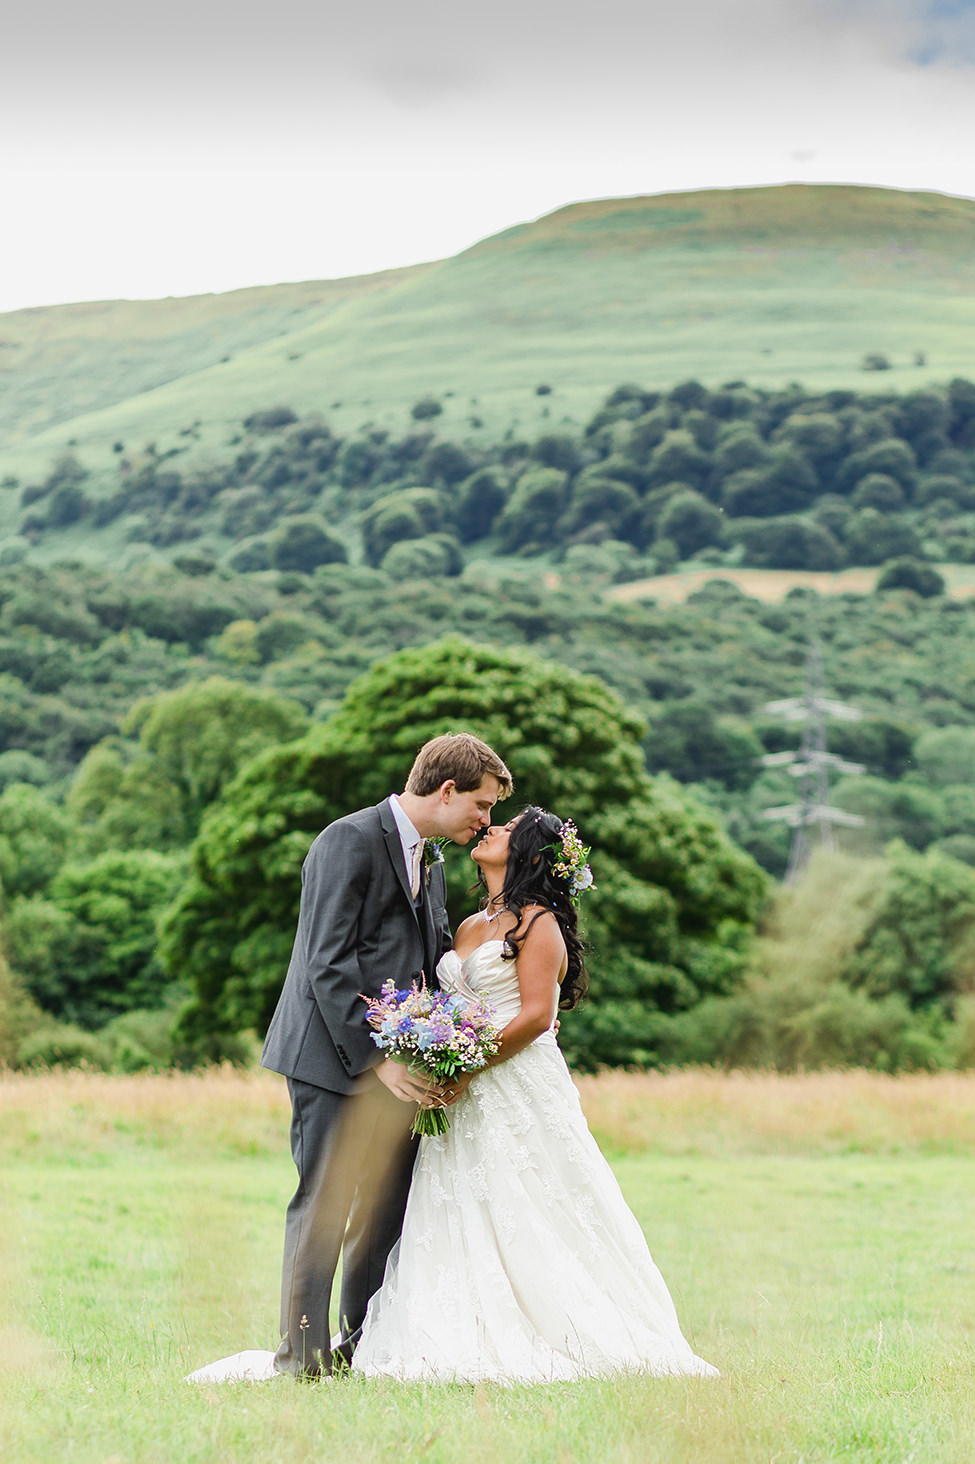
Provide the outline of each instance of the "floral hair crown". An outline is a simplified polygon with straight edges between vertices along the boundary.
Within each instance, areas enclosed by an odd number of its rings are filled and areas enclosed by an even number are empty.
[[[588,860],[590,848],[583,845],[575,824],[569,819],[563,823],[559,842],[547,846],[556,856],[552,864],[552,874],[568,881],[570,898],[575,902],[585,890],[595,886]]]

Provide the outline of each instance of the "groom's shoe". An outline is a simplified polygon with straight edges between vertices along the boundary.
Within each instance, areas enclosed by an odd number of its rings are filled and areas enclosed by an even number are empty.
[[[274,1357],[274,1375],[289,1377],[297,1381],[314,1382],[321,1380],[331,1381],[332,1363],[331,1352],[320,1349],[314,1349],[313,1354],[305,1359],[303,1363],[296,1355],[285,1337]]]

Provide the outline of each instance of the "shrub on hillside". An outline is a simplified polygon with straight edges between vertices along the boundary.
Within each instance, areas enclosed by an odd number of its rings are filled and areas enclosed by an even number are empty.
[[[257,537],[237,546],[227,557],[227,565],[237,573],[243,574],[264,572],[271,568],[271,541],[266,537]]]
[[[770,449],[752,422],[733,421],[721,428],[712,456],[711,485],[717,494],[726,480],[736,473],[759,468],[769,460],[771,454]]]
[[[269,541],[271,563],[275,569],[310,574],[319,566],[347,562],[347,553],[343,544],[329,532],[322,521],[311,515],[283,519]]]
[[[463,560],[458,542],[448,534],[440,534],[409,540],[393,545],[383,558],[380,568],[393,579],[399,581],[458,575],[463,567]]]
[[[462,543],[470,543],[484,537],[491,532],[494,522],[504,505],[508,495],[507,477],[497,468],[482,468],[459,485],[455,505],[455,515],[459,535]]]
[[[920,479],[915,495],[915,501],[920,506],[947,500],[956,509],[969,511],[975,508],[975,484],[965,482],[955,475],[944,473],[931,473]]]
[[[266,408],[252,413],[244,419],[243,424],[248,431],[262,431],[273,430],[293,424],[298,420],[296,415],[292,408],[284,405]]]
[[[654,449],[659,446],[667,432],[672,427],[675,414],[673,409],[660,405],[639,417],[630,424],[621,450],[630,461],[645,469]]]
[[[926,599],[944,594],[946,587],[943,576],[931,565],[906,556],[888,561],[883,567],[875,587],[877,592],[895,589],[908,589]]]
[[[831,484],[836,469],[843,455],[845,442],[844,426],[838,416],[833,412],[803,410],[789,414],[772,433],[774,442],[787,444],[801,451],[807,460],[812,464],[824,486]]]
[[[416,401],[411,409],[411,417],[416,421],[429,420],[443,413],[442,404],[435,398],[427,396]]]
[[[778,518],[737,520],[728,524],[728,535],[743,546],[747,562],[758,567],[782,569],[803,569],[821,571],[834,571],[844,562],[843,550],[829,530],[816,522],[793,516],[784,516]]]
[[[849,493],[866,476],[876,473],[883,474],[897,480],[908,498],[912,497],[917,481],[917,460],[912,448],[900,438],[888,437],[854,452],[844,460],[837,473],[836,484],[839,491]]]
[[[682,558],[689,558],[706,547],[723,544],[725,534],[725,516],[720,509],[694,490],[689,490],[671,496],[663,507],[657,522],[657,533],[662,537],[668,538],[676,544]]]
[[[567,474],[556,469],[534,466],[525,471],[518,480],[512,494],[495,524],[500,546],[505,553],[523,554],[543,552],[552,544],[554,525],[564,508],[567,496]]]
[[[808,460],[795,448],[784,445],[775,449],[763,466],[734,473],[724,483],[721,493],[722,504],[728,514],[735,516],[770,517],[801,510],[809,506],[816,496],[819,486],[815,472]]]
[[[894,426],[898,436],[909,443],[920,463],[924,464],[948,444],[949,405],[942,392],[928,388],[905,394],[897,404],[894,415]]]
[[[869,473],[858,482],[851,496],[850,502],[855,509],[873,508],[883,512],[894,512],[904,509],[906,501],[903,488],[895,479],[884,473]]]
[[[423,481],[450,487],[469,477],[474,465],[468,452],[458,444],[448,441],[441,441],[432,444],[421,460],[419,466],[419,475]]]
[[[921,559],[921,542],[916,529],[905,516],[885,514],[874,508],[866,508],[854,512],[846,523],[844,537],[847,558],[852,565],[880,565],[891,559],[910,558]]]
[[[542,434],[531,447],[531,459],[539,464],[573,475],[582,464],[582,456],[580,446],[576,438],[568,432]]]
[[[596,524],[603,526],[599,538],[631,538],[640,518],[640,501],[634,489],[626,483],[588,474],[579,476],[571,491],[567,507],[554,529],[554,537],[558,540],[570,539],[581,534]]]
[[[399,491],[378,499],[362,518],[363,543],[367,562],[373,567],[378,567],[387,552],[393,545],[406,540],[417,539],[444,531],[447,520],[447,505],[444,496],[438,491],[431,488],[416,487]]]
[[[692,434],[684,429],[675,429],[667,432],[660,443],[651,454],[648,467],[648,486],[655,487],[677,480],[685,481],[693,488],[704,491],[712,470],[709,456],[699,448]]]
[[[948,435],[951,442],[957,447],[975,448],[975,383],[961,378],[955,378],[949,383],[948,392],[949,406]]]

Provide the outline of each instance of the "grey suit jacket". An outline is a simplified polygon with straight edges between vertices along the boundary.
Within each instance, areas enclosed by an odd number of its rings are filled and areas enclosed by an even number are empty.
[[[426,972],[428,984],[436,985],[435,969],[451,940],[445,905],[445,881],[441,863],[425,871],[426,892],[418,910],[411,897],[398,830],[388,799],[380,805],[353,813],[329,825],[314,841],[304,862],[298,926],[287,976],[263,1046],[262,1065],[274,1071],[335,1092],[348,1093],[362,1073],[382,1060],[383,1055],[372,1039],[362,995],[377,996],[387,978],[403,988]]]

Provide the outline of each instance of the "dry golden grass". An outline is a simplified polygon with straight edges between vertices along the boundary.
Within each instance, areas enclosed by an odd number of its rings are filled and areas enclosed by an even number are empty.
[[[717,567],[712,569],[690,570],[614,586],[606,591],[606,599],[624,601],[650,598],[664,605],[683,603],[690,595],[715,579],[733,583],[747,595],[768,603],[780,603],[792,588],[799,586],[813,589],[822,594],[854,593],[865,594],[873,590],[879,571],[875,569],[858,568],[835,573],[807,571],[744,569]]]
[[[735,1154],[824,1153],[970,1153],[975,1145],[975,1074],[949,1072],[892,1076],[864,1071],[826,1071],[783,1075],[759,1071],[676,1070],[664,1073],[610,1073],[577,1079],[589,1123],[604,1148],[633,1152],[698,1153],[727,1157]]]
[[[892,1076],[862,1071],[779,1074],[752,1071],[724,1072],[691,1069],[647,1074],[613,1072],[577,1078],[584,1108],[597,1139],[610,1152],[711,1155],[727,1157],[739,1154],[970,1153],[975,1146],[975,1075],[949,1072]],[[176,1150],[197,1154],[279,1154],[286,1139],[289,1107],[284,1080],[263,1071],[243,1072],[226,1067],[190,1074],[118,1076],[72,1071],[34,1075],[0,1072],[0,1154],[26,1159],[116,1152],[121,1149]]]
[[[798,587],[809,588],[826,595],[849,593],[865,595],[874,589],[880,570],[875,568],[855,567],[835,573],[798,570],[784,570],[717,567],[708,569],[688,570],[609,587],[605,593],[606,599],[624,602],[649,598],[662,605],[680,604],[710,581],[721,580],[733,583],[748,596],[767,603],[781,603],[791,589]],[[972,566],[941,564],[936,567],[946,582],[948,596],[957,599],[968,599],[975,596]]]

